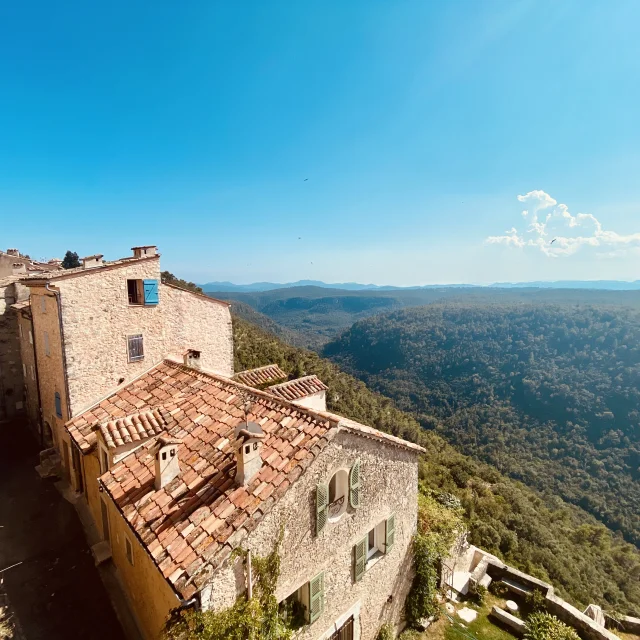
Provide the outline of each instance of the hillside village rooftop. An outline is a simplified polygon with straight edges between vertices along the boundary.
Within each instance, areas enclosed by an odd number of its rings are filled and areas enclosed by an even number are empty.
[[[307,410],[264,391],[260,391],[223,377],[200,371],[166,359],[132,382],[73,419],[67,425],[68,433],[82,451],[87,452],[97,444],[96,432],[102,434],[108,447],[113,447],[138,434],[141,438],[161,432],[181,443],[176,445],[181,473],[160,490],[155,488],[154,465],[155,439],[150,439],[100,477],[100,482],[166,579],[181,598],[190,598],[221,563],[225,560],[327,445],[342,430],[422,453],[421,447],[334,414]],[[237,469],[234,451],[234,430],[248,421],[259,425],[265,435],[261,453],[262,466],[247,486],[238,486],[235,478]]]

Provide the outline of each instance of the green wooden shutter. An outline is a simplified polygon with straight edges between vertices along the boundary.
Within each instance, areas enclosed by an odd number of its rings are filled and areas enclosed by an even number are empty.
[[[324,610],[324,572],[318,575],[309,582],[309,600],[310,604],[309,619],[309,623],[314,623],[322,614]]]
[[[327,484],[320,483],[317,485],[316,496],[316,534],[319,535],[326,526],[328,519],[329,488]]]
[[[147,279],[143,281],[144,295],[144,305],[158,305],[159,301],[158,280],[152,279]]]
[[[349,502],[352,508],[359,508],[361,501],[361,485],[360,462],[358,459],[351,468],[349,475]]]
[[[395,515],[392,513],[386,521],[386,525],[385,530],[386,534],[385,539],[385,553],[389,553],[394,544],[395,540]]]
[[[359,582],[362,578],[366,570],[367,552],[367,545],[368,537],[366,536],[354,546],[354,582]]]

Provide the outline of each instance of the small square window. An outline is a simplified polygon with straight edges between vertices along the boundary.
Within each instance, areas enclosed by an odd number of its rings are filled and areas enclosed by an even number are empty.
[[[144,292],[142,288],[142,280],[127,280],[127,295],[129,299],[129,304],[144,304]]]
[[[127,559],[132,566],[134,565],[133,552],[132,544],[128,537],[125,536],[125,550]]]
[[[129,362],[138,361],[144,359],[143,338],[142,334],[138,334],[136,335],[128,336],[128,350]]]

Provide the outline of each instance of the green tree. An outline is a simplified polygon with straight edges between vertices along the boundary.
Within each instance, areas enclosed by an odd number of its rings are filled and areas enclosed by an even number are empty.
[[[79,267],[81,266],[81,264],[77,253],[72,251],[68,250],[65,255],[61,266],[65,269],[69,269]]]

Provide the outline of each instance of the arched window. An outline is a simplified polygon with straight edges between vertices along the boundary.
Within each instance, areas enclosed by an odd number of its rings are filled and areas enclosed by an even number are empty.
[[[333,475],[329,483],[329,500],[328,511],[329,521],[332,522],[338,521],[346,511],[348,503],[349,481],[349,472],[345,469],[339,469]]]

